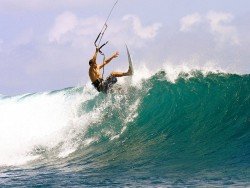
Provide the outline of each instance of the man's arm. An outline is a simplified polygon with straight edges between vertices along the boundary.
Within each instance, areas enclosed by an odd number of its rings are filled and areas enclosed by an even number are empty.
[[[107,64],[113,59],[119,56],[119,52],[118,51],[116,52],[110,57],[106,59],[103,63],[104,64],[102,64],[98,67],[101,69],[102,68]]]
[[[96,50],[92,58],[93,61],[96,62],[97,55],[99,51],[99,49],[97,47]]]

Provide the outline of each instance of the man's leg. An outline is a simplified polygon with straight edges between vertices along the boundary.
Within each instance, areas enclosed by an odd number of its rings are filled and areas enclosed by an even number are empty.
[[[124,73],[125,72],[117,72],[113,71],[111,74],[112,76],[117,77],[129,76],[132,75],[132,70],[130,68],[130,66],[128,71]]]
[[[127,73],[121,72],[117,72],[113,71],[115,72],[111,72],[111,75],[115,77],[120,77],[127,76]]]

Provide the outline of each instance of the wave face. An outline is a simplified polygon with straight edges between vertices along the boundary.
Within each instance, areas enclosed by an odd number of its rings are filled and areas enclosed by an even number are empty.
[[[250,176],[250,76],[218,73],[210,73],[205,75],[198,71],[180,74],[178,78],[174,83],[166,80],[166,72],[160,71],[149,78],[133,83],[128,86],[124,83],[116,87],[113,92],[107,95],[97,93],[89,86],[82,88],[69,88],[48,93],[34,94],[12,97],[5,97],[0,100],[0,167],[3,179],[0,184],[5,185],[24,185],[93,186],[169,186],[237,186],[249,186]],[[13,177],[20,177],[14,182]]]

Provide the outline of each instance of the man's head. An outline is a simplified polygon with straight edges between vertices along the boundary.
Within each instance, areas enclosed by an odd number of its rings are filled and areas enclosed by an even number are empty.
[[[93,60],[91,58],[89,61],[89,65],[91,66],[93,62]]]
[[[92,59],[89,60],[89,65],[92,66],[96,64],[96,62]]]

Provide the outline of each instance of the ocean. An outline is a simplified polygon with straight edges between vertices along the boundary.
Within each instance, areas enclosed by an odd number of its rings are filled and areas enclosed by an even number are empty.
[[[14,96],[0,96],[0,187],[237,187],[250,187],[250,75],[241,75],[218,72],[204,72],[197,70],[186,72],[181,72],[173,82],[168,79],[168,73],[162,69],[146,78],[135,80],[125,79],[118,83],[108,95],[97,93],[90,84],[80,87],[73,87],[60,90]]]

